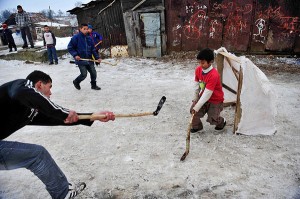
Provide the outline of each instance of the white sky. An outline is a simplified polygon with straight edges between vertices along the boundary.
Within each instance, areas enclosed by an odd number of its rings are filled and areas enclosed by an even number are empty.
[[[38,12],[45,9],[49,9],[49,5],[51,9],[52,10],[56,12],[60,9],[64,12],[66,12],[66,11],[74,8],[77,1],[78,2],[87,3],[91,1],[92,0],[24,0],[0,0],[0,11],[2,11],[6,9],[13,10],[11,9],[16,9],[17,5],[21,5],[25,11],[30,12]]]

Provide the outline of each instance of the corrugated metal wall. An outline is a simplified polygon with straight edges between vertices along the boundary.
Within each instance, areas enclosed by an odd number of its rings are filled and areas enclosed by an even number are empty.
[[[222,46],[226,47],[229,51],[252,52],[264,52],[268,51],[283,52],[300,52],[300,0],[280,0],[276,1],[272,0],[166,0],[165,3],[166,10],[167,30],[168,43],[167,44],[168,52],[173,51],[179,51],[198,50],[206,47],[215,48]]]
[[[110,7],[109,5],[114,1],[108,1],[102,0],[101,3],[94,1],[89,2],[91,3],[86,4],[84,8],[78,9],[71,11],[72,14],[77,14],[78,24],[85,23],[92,24],[95,31],[99,32],[103,37],[103,42],[102,47],[109,47],[113,45],[125,45],[127,44],[125,31],[123,18],[121,4],[120,0],[115,1]]]

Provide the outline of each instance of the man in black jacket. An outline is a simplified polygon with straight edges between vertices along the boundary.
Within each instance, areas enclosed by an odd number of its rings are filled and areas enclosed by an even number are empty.
[[[28,75],[26,79],[20,79],[8,82],[0,86],[0,104],[1,110],[0,119],[1,123],[0,128],[0,170],[10,170],[20,168],[26,168],[33,172],[46,186],[47,190],[53,199],[73,198],[85,188],[85,183],[80,183],[76,186],[72,186],[46,149],[42,146],[17,142],[5,141],[4,139],[26,125],[42,125],[46,126],[67,125],[76,125],[80,124],[90,126],[94,123],[88,119],[84,120],[78,120],[78,115],[85,115],[62,107],[54,103],[50,100],[52,81],[50,76],[40,71],[35,71]],[[114,120],[116,116],[111,112],[106,111],[101,113],[107,116],[103,119],[99,119],[99,121],[106,122],[110,120]]]

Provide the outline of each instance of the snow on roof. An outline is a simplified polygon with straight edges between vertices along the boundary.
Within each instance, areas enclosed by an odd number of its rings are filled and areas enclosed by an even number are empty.
[[[67,27],[68,25],[58,23],[52,22],[39,22],[34,24],[39,25],[43,26],[46,25],[52,27]]]

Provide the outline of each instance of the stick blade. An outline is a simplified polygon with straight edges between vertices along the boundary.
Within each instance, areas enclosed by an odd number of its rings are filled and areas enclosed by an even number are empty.
[[[166,98],[164,95],[160,100],[158,104],[157,108],[153,113],[154,116],[157,116],[162,107],[166,100]]]
[[[184,161],[188,154],[188,152],[185,152],[180,159],[180,161]]]

